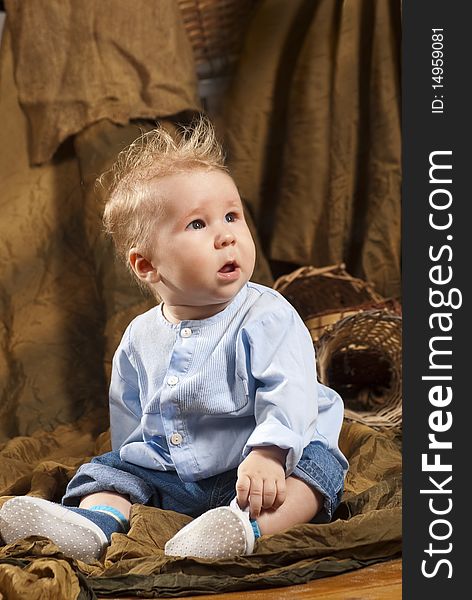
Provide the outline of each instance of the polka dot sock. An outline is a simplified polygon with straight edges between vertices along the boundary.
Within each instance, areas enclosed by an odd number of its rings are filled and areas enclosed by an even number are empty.
[[[241,510],[233,501],[230,506],[216,508],[208,511],[188,524],[166,543],[164,550],[166,555],[175,556],[189,556],[210,559],[221,559],[230,558],[235,556],[252,554],[256,537],[261,535],[256,521],[250,521],[249,512]]]
[[[7,501],[0,510],[0,533],[5,543],[11,543],[29,536],[34,535],[46,537],[52,540],[64,554],[88,563],[92,562],[98,558],[109,544],[112,533],[126,530],[127,522],[123,515],[117,511],[118,515],[112,515],[109,510],[90,510],[75,508],[70,508],[42,499],[29,496],[20,496]]]

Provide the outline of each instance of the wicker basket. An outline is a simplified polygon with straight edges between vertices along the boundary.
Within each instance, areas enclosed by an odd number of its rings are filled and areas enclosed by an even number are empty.
[[[364,310],[386,308],[396,313],[400,312],[399,304],[393,300],[387,300],[375,292],[372,285],[365,281],[353,277],[346,272],[344,263],[320,268],[310,267],[303,267],[289,274],[278,278],[274,286],[296,309],[304,321],[310,332],[312,338],[315,343],[326,329],[341,319]]]
[[[367,310],[342,319],[326,330],[316,344],[317,350],[318,374],[321,382],[337,391],[345,401],[345,418],[377,428],[400,428],[402,420],[402,365],[401,360],[402,320],[400,316],[385,310]]]
[[[375,292],[372,285],[365,281],[353,277],[346,272],[344,263],[320,268],[309,266],[301,268],[276,280],[274,288],[284,295],[293,305],[304,320],[327,311],[327,310],[342,309],[370,302],[381,302],[385,299]]]
[[[210,78],[228,74],[231,70],[238,58],[248,21],[257,0],[178,0],[185,28],[192,46],[199,78]]]
[[[305,320],[305,323],[310,332],[313,342],[316,343],[326,330],[340,320],[358,313],[371,310],[383,310],[389,313],[401,316],[401,304],[395,299],[386,299],[382,301],[372,302],[366,302],[362,304],[344,308],[341,310],[337,309],[333,310],[328,310],[313,316]]]

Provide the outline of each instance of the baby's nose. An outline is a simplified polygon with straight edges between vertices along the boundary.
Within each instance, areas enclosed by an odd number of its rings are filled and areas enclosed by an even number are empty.
[[[216,237],[215,242],[215,246],[218,247],[225,247],[231,245],[235,243],[235,238],[234,236],[231,232],[227,231],[223,232]]]

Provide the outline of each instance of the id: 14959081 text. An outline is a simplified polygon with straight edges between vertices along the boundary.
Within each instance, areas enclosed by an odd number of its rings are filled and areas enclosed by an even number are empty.
[[[432,67],[431,71],[433,98],[431,106],[431,112],[435,114],[444,114],[444,86],[443,82],[444,76],[444,33],[442,28],[433,28],[431,35],[431,61]]]

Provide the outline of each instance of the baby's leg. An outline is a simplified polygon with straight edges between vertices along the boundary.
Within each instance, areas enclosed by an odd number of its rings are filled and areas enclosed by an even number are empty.
[[[114,492],[98,492],[86,496],[80,501],[79,508],[84,509],[89,509],[96,506],[105,506],[113,508],[119,511],[124,516],[127,521],[129,521],[130,511],[132,504],[128,499],[121,495]]]
[[[303,481],[295,477],[291,476],[286,479],[286,501],[276,510],[263,510],[257,520],[261,535],[274,534],[282,531],[298,524],[310,522],[318,513],[323,508],[324,502],[324,497],[319,491],[311,487]]]

